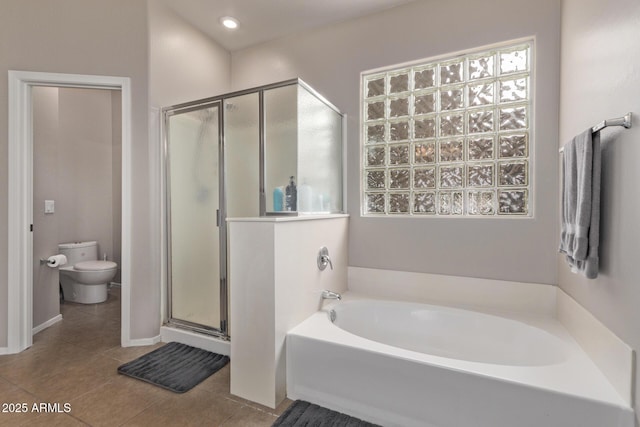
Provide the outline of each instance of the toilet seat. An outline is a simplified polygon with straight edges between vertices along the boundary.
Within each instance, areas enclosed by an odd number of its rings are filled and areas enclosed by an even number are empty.
[[[73,268],[78,271],[102,271],[117,268],[117,264],[115,262],[98,260],[92,260],[90,261],[86,261],[80,262],[75,264]]]

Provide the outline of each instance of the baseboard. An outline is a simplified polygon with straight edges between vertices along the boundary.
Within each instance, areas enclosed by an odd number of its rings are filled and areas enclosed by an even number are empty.
[[[34,335],[43,330],[49,327],[62,320],[63,318],[61,314],[58,314],[58,315],[48,320],[37,326],[32,329],[32,335]]]
[[[123,347],[147,346],[156,344],[161,341],[161,336],[160,335],[150,338],[135,339],[131,339],[126,343],[122,343]]]
[[[10,354],[9,349],[8,347],[0,347],[0,355],[5,355]]]
[[[199,334],[189,331],[166,326],[161,326],[161,336],[163,342],[171,342],[173,341],[220,354],[230,356],[230,342],[221,340],[216,338]]]

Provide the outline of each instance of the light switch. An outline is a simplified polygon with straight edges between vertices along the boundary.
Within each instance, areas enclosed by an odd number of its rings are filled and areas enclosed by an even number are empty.
[[[55,209],[55,201],[53,200],[45,200],[45,214],[52,213],[54,213]]]

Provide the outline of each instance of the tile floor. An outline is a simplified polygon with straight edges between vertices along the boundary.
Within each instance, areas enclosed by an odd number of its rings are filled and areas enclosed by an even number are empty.
[[[10,410],[9,404],[27,404],[27,413],[0,412],[0,426],[201,426],[270,426],[292,401],[286,400],[275,410],[245,400],[229,394],[229,364],[187,393],[177,394],[116,373],[117,367],[162,345],[126,348],[120,348],[120,307],[119,288],[112,287],[107,302],[93,305],[66,303],[61,304],[63,320],[34,336],[32,347],[17,355],[0,356],[0,410]],[[32,411],[34,403],[59,404],[60,412]],[[64,413],[64,404],[70,405],[70,412]]]

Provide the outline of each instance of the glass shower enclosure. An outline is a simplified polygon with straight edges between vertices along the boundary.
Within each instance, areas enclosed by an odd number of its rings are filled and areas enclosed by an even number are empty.
[[[166,203],[167,305],[165,315],[165,324],[226,339],[230,336],[228,320],[228,290],[229,284],[227,251],[229,244],[225,220],[230,217],[343,213],[343,114],[299,78],[282,82],[164,108],[163,121]]]

